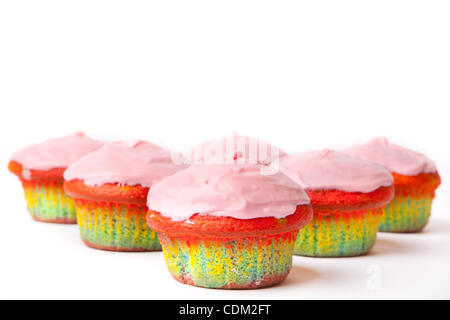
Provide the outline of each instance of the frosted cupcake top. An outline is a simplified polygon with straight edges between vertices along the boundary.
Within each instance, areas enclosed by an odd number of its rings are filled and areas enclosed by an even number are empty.
[[[163,178],[173,174],[186,166],[182,165],[173,164],[171,152],[158,146],[145,141],[125,141],[121,142],[108,143],[101,148],[81,158],[68,167],[64,174],[64,179],[68,181],[79,179],[89,186],[100,185],[107,183],[118,183],[124,185],[140,185],[145,187],[149,187]]]
[[[285,154],[282,150],[264,141],[254,138],[233,133],[232,135],[223,138],[205,142],[191,149],[190,153],[187,157],[194,163],[221,164],[256,164],[267,165]]]
[[[282,218],[294,213],[297,205],[309,204],[309,198],[301,187],[286,176],[280,172],[270,175],[262,175],[260,165],[237,165],[192,164],[189,168],[182,170],[154,185],[149,192],[147,202],[149,209],[159,212],[175,221],[185,220],[197,213],[206,215],[231,217],[239,219],[250,219],[262,217],[269,217]]]
[[[358,192],[369,193],[383,186],[389,186],[393,184],[393,177],[385,168],[375,163],[357,158],[343,153],[325,149],[326,150],[300,153],[286,156],[280,159],[280,169],[307,190],[329,190],[334,189],[349,192]]]
[[[408,176],[414,176],[423,173],[436,173],[436,168],[434,162],[422,154],[390,143],[384,136],[380,138],[374,139],[363,145],[356,145],[343,151],[357,157],[375,162],[387,168],[389,171]]]
[[[61,137],[52,139],[26,147],[14,153],[11,160],[18,162],[26,169],[41,170],[48,170],[56,168],[65,168],[81,157],[100,148],[104,143],[90,138],[82,132],[76,132],[76,133]]]

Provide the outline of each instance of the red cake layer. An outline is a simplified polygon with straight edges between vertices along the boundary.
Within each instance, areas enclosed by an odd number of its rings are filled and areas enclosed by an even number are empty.
[[[279,219],[273,217],[269,217],[250,219],[239,219],[228,217],[205,215],[196,214],[186,220],[180,221],[175,221],[168,217],[162,215],[158,212],[150,210],[147,216],[147,222],[151,229],[156,231],[165,233],[171,236],[184,235],[195,235],[224,238],[229,237],[243,237],[265,235],[282,233],[296,230],[301,228],[311,221],[313,214],[311,205],[302,205],[297,207],[296,211],[292,214],[284,218]]]
[[[87,185],[81,180],[64,181],[64,189],[67,194],[72,197],[78,199],[98,201],[131,203],[146,206],[146,200],[149,188],[138,185],[134,186],[125,186],[114,183],[109,183],[97,186],[91,186]]]
[[[306,190],[307,193],[315,210],[335,211],[355,211],[365,209],[377,208],[385,205],[393,199],[395,189],[393,185],[388,187],[381,187],[369,193],[355,192],[347,192],[339,190]]]
[[[25,179],[23,176],[23,172],[24,168],[21,164],[11,159],[8,166],[8,170],[19,177],[22,180],[43,181],[41,182],[53,181],[64,182],[63,175],[66,168],[56,168],[48,170],[35,170],[31,169],[29,170],[30,174],[29,178]]]
[[[414,176],[406,176],[395,173],[392,173],[394,180],[394,185],[396,190],[396,194],[405,196],[414,197],[418,197],[431,195],[434,196],[434,192],[440,184],[441,180],[439,175],[436,171],[436,173],[424,173]]]

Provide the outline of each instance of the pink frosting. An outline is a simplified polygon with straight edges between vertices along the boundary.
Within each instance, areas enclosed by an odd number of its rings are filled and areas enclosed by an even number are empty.
[[[25,169],[44,170],[48,170],[56,168],[65,168],[81,157],[100,148],[104,143],[90,138],[82,132],[77,132],[63,137],[51,139],[43,142],[26,147],[13,154],[12,159],[13,160],[21,164]]]
[[[288,155],[280,159],[280,169],[307,190],[327,190],[334,189],[349,192],[360,192],[367,193],[373,191],[382,186],[389,186],[393,184],[393,177],[385,168],[375,163],[350,156],[345,153],[327,150],[317,151],[300,153],[292,155]]]
[[[143,141],[125,141],[121,142],[108,143],[98,150],[83,157],[68,167],[64,174],[64,179],[68,181],[78,179],[83,180],[86,185],[102,185],[106,183],[118,183],[124,185],[140,185],[149,187],[160,180],[186,167],[182,165],[173,164],[171,152],[153,144]]]
[[[414,176],[423,173],[432,173],[436,172],[436,168],[434,162],[422,154],[390,143],[388,141],[384,136],[380,138],[374,139],[363,145],[357,145],[343,151],[357,157],[375,162],[387,168],[389,171],[408,176]]]
[[[225,164],[256,164],[267,165],[280,157],[285,155],[286,153],[274,146],[264,141],[254,138],[233,133],[232,135],[223,138],[202,143],[191,150],[188,157],[192,163]]]
[[[193,164],[188,169],[182,170],[154,185],[149,191],[147,204],[150,209],[157,211],[175,221],[179,221],[187,219],[196,213],[208,215],[233,217],[239,219],[251,219],[261,217],[271,217],[282,218],[294,213],[297,205],[309,204],[309,198],[301,187],[286,176],[280,172],[272,175],[262,175],[260,165],[239,165]]]

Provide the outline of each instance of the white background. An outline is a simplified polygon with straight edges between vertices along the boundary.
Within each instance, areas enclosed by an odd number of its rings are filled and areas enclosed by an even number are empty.
[[[246,298],[450,298],[450,153],[448,144],[450,96],[450,1],[244,1],[81,1],[16,1],[0,1],[0,166],[0,190],[2,205],[0,232],[0,298],[196,298],[219,299]],[[372,254],[360,258],[332,259],[294,258],[294,267],[286,282],[277,287],[250,291],[228,291],[194,288],[174,282],[167,272],[160,253],[133,254],[104,252],[86,248],[79,239],[77,227],[35,223],[27,216],[20,183],[6,169],[11,152],[28,144],[69,133],[83,129],[88,135],[101,139],[145,139],[181,152],[198,142],[236,132],[264,139],[290,152],[323,148],[340,148],[385,134],[393,142],[421,151],[436,161],[443,180],[434,203],[432,222],[424,233],[412,235],[381,234]]]

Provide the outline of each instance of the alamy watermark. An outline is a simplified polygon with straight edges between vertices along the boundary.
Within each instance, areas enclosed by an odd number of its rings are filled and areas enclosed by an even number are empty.
[[[279,157],[285,154],[278,148],[271,145],[266,142],[250,137],[234,135],[230,137],[210,142],[204,143],[190,150],[190,152],[184,154],[172,153],[172,161],[176,164],[194,164],[198,163],[211,164],[217,164],[260,165],[261,174],[266,175],[271,175],[279,172]]]
[[[370,290],[380,290],[381,288],[381,282],[382,270],[380,266],[379,265],[371,264],[373,265],[369,265],[366,269],[366,288]]]

